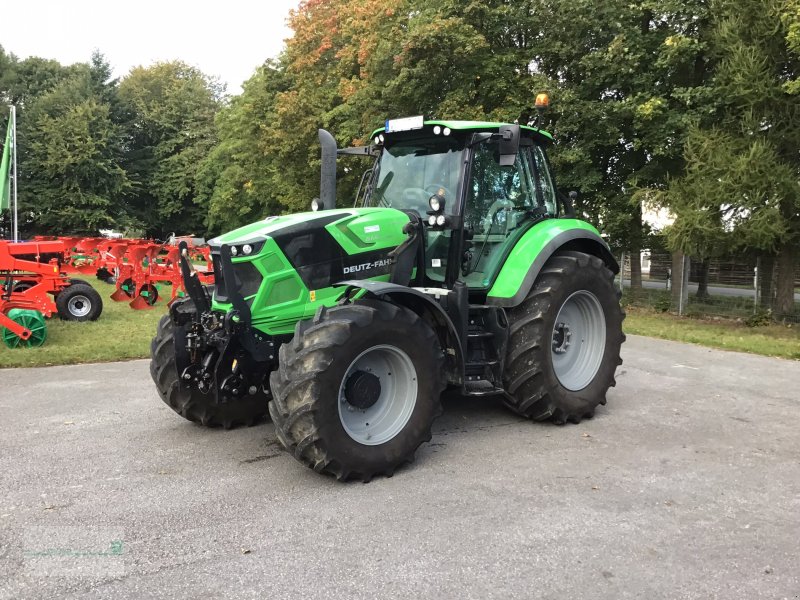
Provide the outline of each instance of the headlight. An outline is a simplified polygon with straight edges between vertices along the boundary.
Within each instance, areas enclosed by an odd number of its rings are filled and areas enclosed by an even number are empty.
[[[429,198],[429,205],[431,210],[438,213],[442,208],[440,200],[438,195],[434,195]]]
[[[311,202],[311,210],[315,212],[319,210],[320,206],[319,204],[319,200],[315,198]]]

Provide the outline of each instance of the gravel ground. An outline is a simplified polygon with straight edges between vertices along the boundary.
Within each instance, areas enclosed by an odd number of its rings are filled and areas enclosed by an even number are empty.
[[[311,472],[278,449],[271,424],[228,432],[209,430],[185,422],[161,403],[149,378],[147,361],[0,371],[0,598],[379,598],[785,598],[800,597],[800,363],[629,336],[617,385],[595,418],[576,426],[538,425],[515,417],[494,401],[448,398],[431,442],[418,451],[416,462],[391,478],[345,485]]]

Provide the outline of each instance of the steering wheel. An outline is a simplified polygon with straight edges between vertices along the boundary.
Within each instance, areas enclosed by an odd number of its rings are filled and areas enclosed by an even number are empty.
[[[408,208],[412,208],[423,214],[428,210],[428,199],[429,197],[423,188],[413,187],[403,189],[402,194],[402,201]]]
[[[405,188],[402,193],[403,202],[407,204],[415,204],[419,213],[424,215],[429,209],[429,198],[438,193],[439,189],[444,189],[446,201],[452,201],[456,198],[446,187],[434,184],[430,184],[423,188],[413,187]]]
[[[434,184],[430,184],[425,187],[424,191],[429,194],[427,195],[426,200],[432,195],[434,195],[438,193],[440,189],[444,190],[446,200],[451,201],[455,200],[455,195],[446,187],[443,185]]]

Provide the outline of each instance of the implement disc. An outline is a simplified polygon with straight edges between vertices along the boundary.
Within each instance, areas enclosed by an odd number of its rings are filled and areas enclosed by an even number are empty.
[[[47,329],[45,320],[40,311],[16,308],[9,311],[6,315],[12,320],[31,331],[30,339],[24,340],[18,337],[7,328],[3,328],[0,333],[5,344],[8,348],[27,347],[38,347],[43,345],[47,337]]]

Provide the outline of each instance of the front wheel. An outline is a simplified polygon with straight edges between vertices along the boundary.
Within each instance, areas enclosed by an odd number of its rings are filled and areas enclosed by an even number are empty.
[[[557,423],[576,422],[592,416],[597,406],[606,403],[606,393],[615,383],[614,375],[617,366],[621,364],[620,349],[625,337],[621,327],[624,317],[613,282],[613,274],[599,258],[579,252],[565,251],[557,254],[547,261],[527,298],[518,306],[509,311],[509,340],[504,377],[508,406],[517,413],[538,420],[552,420]]]
[[[177,367],[177,356],[178,346],[184,353],[186,329],[182,326],[176,327],[171,320],[170,314],[161,316],[155,337],[151,341],[151,353],[150,372],[161,400],[179,415],[188,420],[208,427],[230,429],[242,426],[251,426],[263,421],[267,411],[267,395],[260,391],[254,395],[248,395],[238,400],[229,402],[219,402],[213,392],[203,393],[192,383],[182,384]],[[186,299],[178,301],[193,307],[191,300]]]
[[[279,440],[296,459],[316,471],[331,474],[341,480],[356,479],[367,481],[377,475],[391,475],[401,465],[411,461],[417,448],[431,437],[431,423],[441,412],[440,396],[446,384],[444,373],[444,356],[435,333],[418,315],[403,307],[380,301],[362,301],[321,311],[313,320],[298,322],[294,339],[280,348],[280,367],[270,377],[273,397],[269,407]]]

